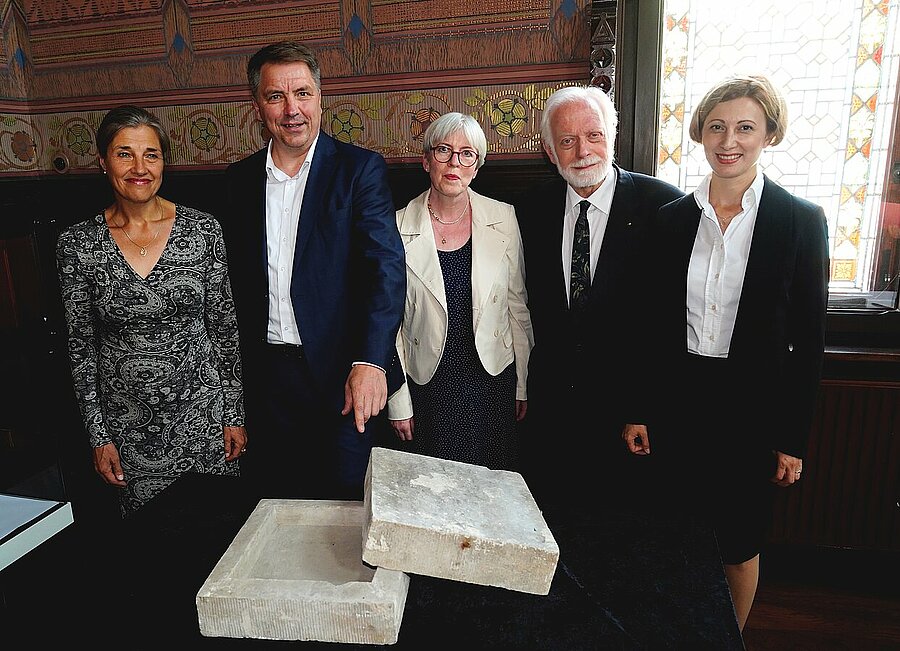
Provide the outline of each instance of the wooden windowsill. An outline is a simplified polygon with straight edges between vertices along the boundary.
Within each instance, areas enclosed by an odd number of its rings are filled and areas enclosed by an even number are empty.
[[[851,362],[869,362],[892,363],[900,363],[900,348],[884,348],[849,346],[826,346],[825,353],[826,360],[832,361]]]

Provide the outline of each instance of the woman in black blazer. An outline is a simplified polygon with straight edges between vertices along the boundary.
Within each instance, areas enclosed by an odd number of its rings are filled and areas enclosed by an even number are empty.
[[[638,401],[622,436],[631,453],[649,455],[651,438],[661,488],[656,499],[671,495],[712,522],[717,537],[741,630],[753,604],[759,573],[759,554],[770,518],[775,485],[788,486],[801,479],[805,447],[812,420],[824,353],[824,329],[829,269],[826,220],[822,208],[788,193],[762,173],[757,163],[763,148],[780,143],[786,131],[786,104],[766,77],[737,75],[720,82],[705,95],[693,115],[690,128],[691,139],[702,144],[711,172],[692,194],[661,207],[653,226],[648,264],[653,269],[654,311],[643,320],[652,325],[638,346],[645,363],[635,364]]]

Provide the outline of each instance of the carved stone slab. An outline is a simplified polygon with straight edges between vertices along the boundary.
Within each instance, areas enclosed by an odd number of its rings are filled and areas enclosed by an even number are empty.
[[[198,592],[196,599],[200,629],[203,636],[375,644],[392,644],[397,641],[410,578],[401,572],[366,566],[362,561],[360,536],[365,519],[363,503],[319,500],[261,500]]]
[[[366,477],[364,505],[367,519],[364,532],[363,559],[369,564],[383,568],[542,595],[548,594],[559,556],[559,548],[521,474],[376,447],[371,455]]]

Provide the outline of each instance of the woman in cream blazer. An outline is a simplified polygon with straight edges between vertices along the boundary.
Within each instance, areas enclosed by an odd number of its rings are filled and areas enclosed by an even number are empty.
[[[534,341],[526,299],[523,251],[515,211],[511,205],[482,196],[468,187],[484,158],[487,140],[476,119],[457,113],[447,113],[430,125],[423,139],[423,166],[431,178],[431,186],[397,213],[397,224],[406,251],[407,289],[403,321],[397,339],[397,351],[407,382],[388,399],[388,415],[403,450],[496,468],[512,469],[517,463],[516,421],[525,417],[528,358]]]

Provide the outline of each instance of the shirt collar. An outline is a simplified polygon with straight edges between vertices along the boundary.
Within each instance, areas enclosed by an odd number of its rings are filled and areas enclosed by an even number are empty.
[[[272,157],[272,138],[267,145],[266,168],[267,176],[270,181],[280,182],[284,182],[293,178],[299,178],[305,169],[311,165],[318,140],[318,134],[307,152],[305,160],[297,174],[293,177],[289,176],[274,164]]]
[[[746,211],[749,207],[758,207],[761,199],[764,185],[764,175],[761,168],[758,164],[756,175],[753,181],[742,197],[742,211]],[[709,198],[709,191],[712,174],[710,173],[703,179],[694,191],[694,197],[696,202],[703,212],[710,216],[714,216],[715,212],[710,203]]]
[[[610,214],[611,207],[617,178],[617,172],[611,164],[609,171],[601,184],[586,200],[606,215]],[[580,196],[570,185],[567,185],[567,211],[571,211],[585,198]]]

